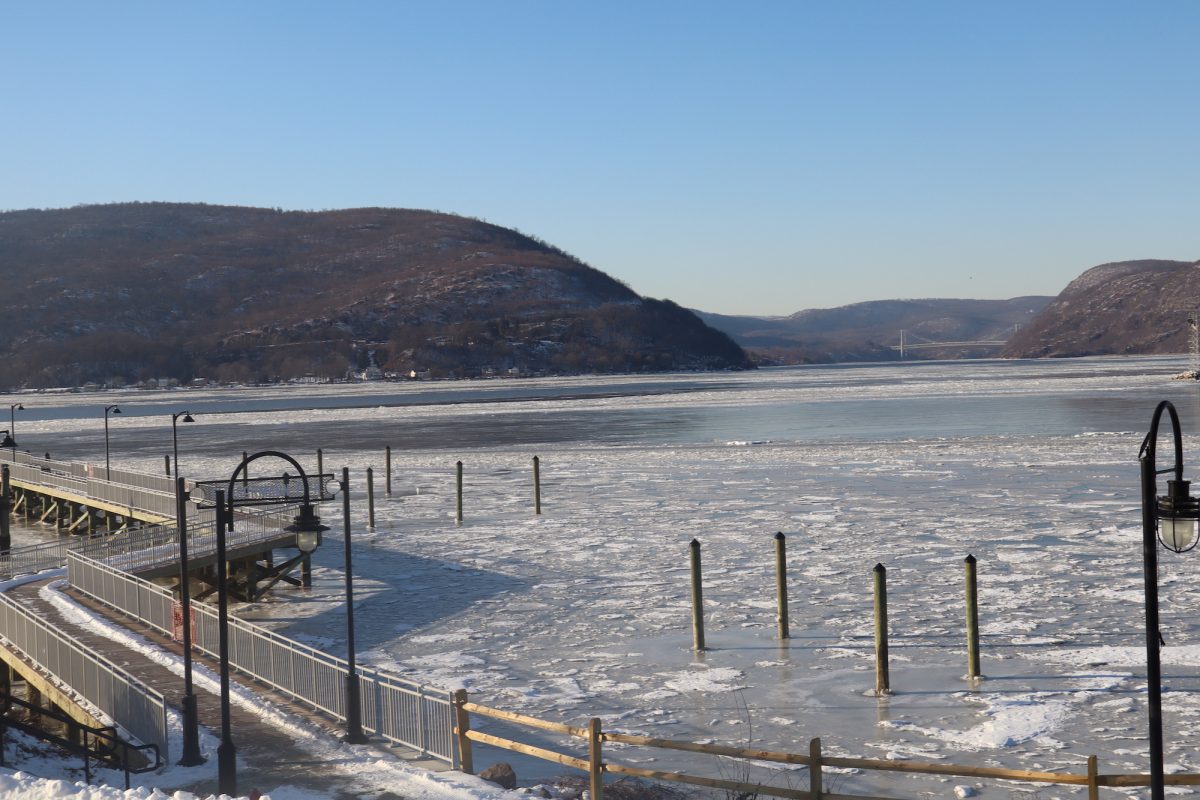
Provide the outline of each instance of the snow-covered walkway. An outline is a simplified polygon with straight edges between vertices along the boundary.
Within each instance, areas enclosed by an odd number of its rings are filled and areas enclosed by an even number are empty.
[[[247,794],[256,789],[280,797],[356,798],[367,794],[383,798],[416,797],[434,790],[433,795],[456,797],[493,793],[494,789],[468,776],[455,776],[441,782],[425,770],[443,768],[428,759],[404,763],[404,754],[378,742],[354,747],[338,741],[342,732],[331,722],[232,672],[232,738],[237,749],[239,794]],[[6,590],[10,597],[163,693],[171,707],[171,763],[164,771],[133,776],[136,782],[170,792],[190,793],[203,797],[216,791],[216,755],[220,726],[219,687],[216,662],[198,653],[193,657],[194,681],[201,724],[201,749],[208,762],[190,769],[173,765],[182,750],[179,706],[183,688],[181,647],[157,633],[71,591],[60,578],[25,583]],[[100,771],[106,783],[119,786],[124,777]],[[403,788],[415,778],[416,789]]]

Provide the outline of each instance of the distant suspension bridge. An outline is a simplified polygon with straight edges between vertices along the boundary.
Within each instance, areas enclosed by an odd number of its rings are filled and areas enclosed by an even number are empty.
[[[901,329],[899,333],[899,345],[889,345],[889,349],[898,351],[902,360],[908,351],[954,348],[984,348],[1001,347],[1007,344],[1008,338],[986,339],[966,341],[946,341],[936,342],[921,338],[921,340],[914,342],[906,338],[906,331]],[[1019,324],[1015,324],[1001,332],[1002,336],[1006,334],[1010,337],[1020,328]]]

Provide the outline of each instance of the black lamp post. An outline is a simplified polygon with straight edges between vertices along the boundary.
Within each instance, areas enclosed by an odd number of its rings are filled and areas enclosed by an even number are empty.
[[[352,744],[367,744],[369,740],[362,728],[361,717],[361,698],[359,682],[357,674],[354,619],[349,486],[349,468],[343,467],[341,485],[343,509],[345,584],[347,627],[347,674],[345,680],[345,705],[347,732],[343,740]],[[319,523],[319,518],[310,515],[306,521],[302,510],[301,514],[287,530],[295,530],[297,534],[296,543],[299,550],[306,554],[313,552],[320,542],[320,531],[329,529]]]
[[[295,532],[312,532],[319,533],[328,529],[327,525],[322,527],[311,503],[309,479],[302,466],[292,456],[279,451],[267,450],[244,456],[241,462],[229,479],[227,494],[227,513],[225,519],[227,527],[232,531],[233,523],[234,499],[237,479],[239,475],[248,475],[248,468],[250,463],[260,458],[267,457],[281,458],[294,466],[299,474],[303,490],[301,507],[291,526],[284,529]],[[283,495],[274,501],[285,503],[288,499],[288,486],[291,480],[289,474],[285,472],[282,477]]]
[[[1198,540],[1197,522],[1200,517],[1200,501],[1190,495],[1190,482],[1183,479],[1182,437],[1177,411],[1169,401],[1161,401],[1155,410],[1149,431],[1140,448],[1143,531],[1142,543],[1144,567],[1149,733],[1152,800],[1165,800],[1162,718],[1160,649],[1163,643],[1159,629],[1157,548],[1158,542],[1171,551],[1181,553],[1195,548]],[[1174,443],[1174,462],[1171,467],[1161,470],[1156,469],[1155,456],[1159,423],[1164,410],[1169,413]],[[1157,496],[1157,478],[1162,473],[1173,473],[1173,478],[1168,480],[1168,495]]]
[[[10,447],[14,448],[18,446],[15,440],[15,410],[26,410],[22,403],[15,404],[10,404],[10,429],[6,433],[4,441],[0,443],[0,447]]]
[[[221,742],[218,748],[218,786],[221,793],[233,797],[237,796],[236,749],[231,736],[231,725],[229,691],[228,626],[227,578],[225,520],[226,511],[224,490],[216,491],[216,547],[218,595],[219,661],[221,717]]]
[[[110,453],[109,440],[109,427],[108,423],[109,413],[118,414],[122,413],[117,405],[109,405],[104,408],[105,438],[106,468],[106,481],[111,479]]]
[[[183,411],[171,414],[172,422],[173,448],[173,474],[177,479],[180,474],[179,465],[177,427],[177,423],[182,417],[182,422],[187,423],[192,423],[195,421],[188,411]]]
[[[177,476],[175,480],[180,558],[180,599],[183,617],[182,625],[184,660],[184,695],[182,702],[183,752],[178,764],[182,766],[195,766],[205,762],[199,748],[198,715],[192,677],[191,613],[186,512],[186,496],[183,478]]]
[[[343,467],[341,483],[343,506],[345,581],[347,628],[347,648],[346,705],[347,727],[346,742],[354,744],[364,744],[369,741],[362,728],[360,687],[356,667],[353,586],[352,568],[349,484],[349,468]]]
[[[236,749],[231,737],[229,702],[228,617],[226,550],[226,530],[233,531],[235,483],[240,474],[247,473],[250,462],[263,457],[276,457],[287,461],[296,468],[303,483],[303,500],[299,513],[285,530],[297,533],[297,546],[309,553],[320,543],[320,533],[329,527],[322,525],[311,504],[308,478],[300,464],[293,457],[278,451],[262,451],[244,457],[229,479],[228,492],[219,489],[215,494],[216,514],[217,575],[219,643],[219,656],[222,728],[221,743],[218,747],[218,785],[221,793],[236,797]],[[282,503],[287,500],[285,473],[283,496],[275,499]]]

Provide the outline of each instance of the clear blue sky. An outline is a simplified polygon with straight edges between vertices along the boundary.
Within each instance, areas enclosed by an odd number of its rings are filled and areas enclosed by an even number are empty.
[[[0,209],[136,200],[194,201],[303,209],[384,206],[439,209],[478,217],[540,236],[648,294],[713,312],[770,314],[891,297],[999,297],[1056,293],[1089,265],[1133,258],[1200,259],[1200,2],[920,2],[479,2],[8,2],[0,26]]]

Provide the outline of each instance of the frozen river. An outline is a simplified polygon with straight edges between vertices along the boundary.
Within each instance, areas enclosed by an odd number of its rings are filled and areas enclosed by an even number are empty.
[[[575,724],[599,715],[607,729],[797,752],[817,735],[831,754],[1080,772],[1093,753],[1104,772],[1146,770],[1147,758],[1137,450],[1158,400],[1172,399],[1184,420],[1185,460],[1199,454],[1200,387],[1169,379],[1187,366],[1181,357],[1037,362],[990,361],[797,368],[720,375],[22,396],[15,427],[21,447],[65,458],[104,460],[102,406],[119,402],[124,414],[109,421],[114,465],[158,471],[171,446],[170,413],[188,409],[198,421],[179,428],[183,472],[198,479],[228,476],[243,450],[283,449],[311,466],[323,446],[326,467],[353,469],[359,660],[450,688],[465,687],[481,702]],[[1160,556],[1168,770],[1200,768],[1199,554]],[[313,593],[284,590],[242,613],[339,654],[344,647],[341,554],[333,539],[320,549]],[[870,696],[873,679],[871,569],[878,561],[889,568],[892,697]],[[967,683],[961,563],[969,552],[979,559],[984,681]],[[845,774],[833,791],[942,796],[975,780]],[[707,653],[690,650],[687,548],[694,537],[704,545]],[[788,536],[792,636],[783,644],[775,638],[772,536]],[[611,748],[614,759],[661,770],[680,765],[660,752]],[[377,474],[377,528],[368,531],[361,471],[371,465]],[[454,464],[461,459],[466,471],[465,524],[454,524]],[[542,460],[544,515],[532,516],[529,461]],[[999,799],[1038,788],[981,780],[980,795]],[[562,768],[510,758],[525,783]],[[383,497],[383,445],[393,447],[395,495]],[[781,785],[805,786],[803,770],[776,776]]]

